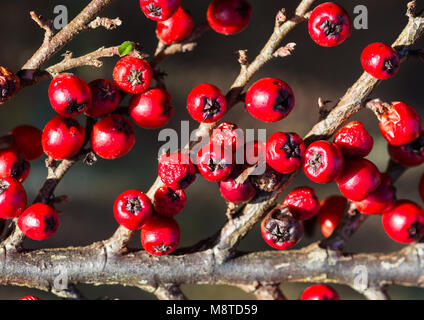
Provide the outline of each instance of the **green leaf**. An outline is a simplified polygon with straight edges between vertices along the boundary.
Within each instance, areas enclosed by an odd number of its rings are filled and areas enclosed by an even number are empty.
[[[118,49],[118,54],[122,57],[126,55],[131,52],[134,48],[132,42],[128,41],[126,41],[120,45]]]

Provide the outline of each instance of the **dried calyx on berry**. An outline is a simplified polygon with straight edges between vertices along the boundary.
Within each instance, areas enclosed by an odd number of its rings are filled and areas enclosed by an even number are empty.
[[[281,185],[285,175],[278,172],[267,165],[265,171],[262,175],[250,175],[249,178],[251,182],[259,192],[269,193],[274,191],[278,189]]]
[[[5,103],[6,102],[19,90],[20,86],[20,80],[18,76],[17,76],[11,71],[4,67],[0,66],[0,105]]]

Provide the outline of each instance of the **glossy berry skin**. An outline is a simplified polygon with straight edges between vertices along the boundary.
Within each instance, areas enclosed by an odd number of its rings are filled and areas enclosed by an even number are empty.
[[[314,190],[309,187],[305,186],[303,187],[299,187],[294,189],[288,194],[283,203],[283,205],[287,206],[295,219],[302,221],[307,220],[311,218],[317,214],[320,209],[320,203],[316,195]]]
[[[87,110],[89,105],[92,103],[92,96],[91,91],[88,85],[84,80],[77,76],[69,73],[62,73],[57,76],[51,81],[48,92],[50,102],[54,110],[59,114],[66,117],[75,116],[81,114]]]
[[[322,201],[321,200],[320,209],[317,215],[317,220],[320,227],[321,232],[324,237],[329,237],[342,219],[347,203],[347,198],[340,196],[332,196],[327,198]]]
[[[2,178],[0,181],[0,218],[5,219],[9,219],[17,217],[23,212],[26,207],[27,199],[26,191],[19,182],[12,178]]]
[[[217,127],[213,130],[210,140],[210,143],[226,148],[230,148],[235,153],[237,149],[244,144],[244,137],[243,130],[239,129],[237,125],[230,122],[223,122]]]
[[[380,119],[380,130],[384,138],[392,145],[403,145],[412,142],[420,136],[422,129],[421,119],[414,108],[402,102],[393,102],[392,104],[384,108],[383,109]]]
[[[300,300],[339,300],[339,297],[336,291],[330,287],[326,285],[321,284],[317,284],[309,287],[304,290],[300,298]]]
[[[381,175],[377,167],[370,161],[366,159],[354,159],[346,161],[345,167],[342,173],[336,181],[340,191],[347,199],[355,201],[360,201],[366,198],[372,192],[377,189],[381,181]]]
[[[37,300],[41,300],[40,298],[33,296],[26,296],[19,299],[20,300],[35,300],[33,301]]]
[[[154,88],[146,91],[146,92],[133,96],[129,104],[129,114],[133,121],[139,126],[146,129],[156,129],[165,126],[174,114],[174,108],[172,104],[172,99],[169,93],[165,89],[159,88]]]
[[[295,104],[295,98],[292,90],[288,84],[281,80],[273,78],[263,78],[254,83],[248,90],[246,94],[245,103],[248,112],[257,119],[266,122],[275,122],[284,119],[292,110]]]
[[[134,130],[132,124],[127,119],[120,115],[113,115],[105,118],[95,124],[92,131],[91,138],[91,145],[95,153],[99,156],[105,159],[115,159],[123,156],[129,152],[132,148],[134,146],[135,140]]]
[[[129,190],[120,194],[116,199],[114,203],[113,209],[115,218],[118,223],[128,229],[132,230],[136,230],[141,229],[146,222],[152,217],[153,207],[150,198],[145,195],[144,193],[137,190]]]
[[[244,30],[249,23],[251,17],[252,11],[251,7],[248,1],[244,0],[213,0],[208,8],[207,15],[207,20],[212,29],[218,33],[226,35],[230,35],[238,33]]]
[[[157,23],[156,32],[157,37],[163,42],[167,44],[171,44],[183,41],[185,39],[190,35],[194,27],[194,21],[190,13],[181,7],[180,7],[175,14],[168,19],[164,21]]]
[[[189,155],[181,153],[164,154],[159,158],[159,162],[158,169],[159,176],[164,184],[171,188],[176,190],[180,189],[184,189],[188,187],[192,183],[193,183],[196,177],[196,168],[193,163]]]
[[[92,103],[88,107],[85,113],[88,116],[94,117],[98,117],[106,115],[113,112],[118,106],[121,100],[121,95],[116,85],[112,82],[105,79],[98,79],[93,81],[88,84],[92,93]]]
[[[305,152],[305,146],[303,140],[297,133],[293,133],[276,132],[268,138],[266,145],[266,163],[275,170],[281,173],[286,174],[296,171],[302,164]]]
[[[256,195],[257,191],[248,178],[243,181],[236,180],[242,170],[235,170],[231,176],[226,179],[219,182],[219,189],[222,196],[226,201],[231,202],[237,204],[243,203],[251,200]]]
[[[141,9],[146,16],[148,18],[155,21],[163,21],[168,19],[176,13],[181,4],[181,0],[140,0],[140,5]]]
[[[324,183],[329,183],[337,179],[343,170],[345,161],[343,156],[340,150],[336,144],[322,140],[313,143],[306,149],[303,167],[304,172],[307,177],[314,182],[323,184]]]
[[[143,92],[147,90],[151,83],[153,76],[153,71],[150,65],[146,60],[140,58],[129,56],[127,56],[118,61],[118,62],[115,66],[113,72],[113,78],[116,85],[122,90],[128,93],[134,94],[138,94]]]
[[[47,123],[43,131],[42,138],[42,146],[45,153],[50,157],[56,160],[61,160],[73,157],[79,152],[84,143],[85,137],[85,128],[80,125],[78,121],[70,117],[56,116]]]
[[[223,117],[227,110],[227,102],[225,97],[219,88],[213,85],[209,84],[201,84],[194,88],[190,93],[188,97],[187,104],[187,108],[189,113],[195,120],[199,122],[212,123],[218,121]]]
[[[382,221],[385,232],[387,233],[389,237],[396,241],[404,244],[413,242],[421,238],[424,234],[424,210],[414,202],[407,200],[398,200],[391,209],[385,212],[382,216]]]
[[[179,243],[180,237],[180,229],[178,223],[172,218],[160,215],[156,215],[151,218],[144,226],[141,232],[141,242],[144,249],[149,253],[153,255],[159,256],[168,254],[174,251],[177,247]]]
[[[206,180],[211,181],[220,181],[226,179],[230,175],[234,168],[235,163],[233,155],[232,150],[223,148],[217,145],[207,144],[200,149],[197,155],[196,163],[199,172]]]
[[[371,135],[367,132],[362,123],[356,121],[352,121],[339,130],[335,135],[334,142],[339,148],[346,157],[356,158],[357,157],[366,157],[371,151],[373,147],[373,139]]]
[[[424,173],[421,177],[419,184],[419,193],[422,201],[424,202]]]
[[[388,144],[388,151],[390,156],[393,161],[401,165],[410,167],[419,165],[424,163],[424,132],[422,132],[420,136],[415,140],[407,144],[403,145],[399,145],[395,146],[395,145]]]
[[[30,164],[20,153],[15,150],[11,148],[7,148],[5,149],[0,149],[0,178],[11,177],[15,179],[19,182],[24,182],[28,176],[30,172]]]
[[[399,69],[400,65],[400,59],[399,55],[395,49],[390,46],[383,43],[377,42],[369,45],[364,49],[361,55],[361,63],[364,70],[369,74],[375,78],[385,80],[394,77],[397,73]]]
[[[43,153],[41,142],[41,138],[42,134],[41,130],[33,126],[29,125],[22,125],[16,127],[10,132],[12,139],[11,146],[24,156],[25,159],[29,161],[37,160]]]
[[[165,216],[171,217],[175,216],[183,210],[186,204],[186,193],[182,190],[175,190],[166,186],[162,186],[156,190],[154,197],[154,201],[153,203],[155,212]]]
[[[266,163],[266,142],[262,141],[254,140],[255,141],[250,141],[246,143],[237,150],[236,155],[238,163],[240,158],[243,153],[243,156],[244,166],[250,166],[258,164],[258,166],[265,165]]]
[[[20,230],[29,238],[36,240],[44,240],[49,238],[54,235],[58,228],[59,224],[59,217],[56,211],[51,207],[45,204],[41,203],[35,203],[27,208],[19,217],[17,223]]]

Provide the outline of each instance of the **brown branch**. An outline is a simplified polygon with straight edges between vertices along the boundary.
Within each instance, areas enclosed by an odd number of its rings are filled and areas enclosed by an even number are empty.
[[[45,30],[45,34],[43,42],[43,46],[48,44],[53,36],[54,34],[54,30],[52,25],[52,21],[44,18],[43,16],[39,15],[38,15],[33,11],[31,11],[30,14],[31,17],[40,27],[41,28]]]
[[[255,295],[258,300],[287,300],[287,299],[282,292],[279,284],[271,284],[263,283],[265,284],[259,283],[255,283],[252,285],[245,286],[241,286],[239,287],[248,293]]]
[[[179,287],[179,286],[173,284],[167,285],[162,285],[158,287],[157,288],[153,293],[155,294],[158,299],[163,300],[187,300],[186,296],[184,294]]]
[[[107,30],[112,30],[122,25],[122,21],[118,18],[113,19],[104,17],[98,17],[88,24],[88,28],[95,29],[99,27],[102,27],[106,29]]]

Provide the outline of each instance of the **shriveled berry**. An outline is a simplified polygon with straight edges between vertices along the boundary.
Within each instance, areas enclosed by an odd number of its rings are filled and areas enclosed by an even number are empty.
[[[229,202],[237,204],[249,201],[255,196],[257,192],[255,188],[252,184],[249,179],[239,179],[239,175],[241,174],[242,170],[234,170],[231,176],[226,179],[219,182],[219,186],[220,192],[223,198]]]
[[[144,249],[149,253],[153,255],[159,256],[168,254],[174,251],[177,247],[179,243],[180,237],[180,229],[178,223],[172,218],[160,215],[156,215],[151,218],[144,226],[141,232],[141,242]]]
[[[189,155],[177,152],[178,153],[173,153],[163,154],[159,159],[159,163],[158,168],[159,176],[164,184],[171,188],[176,190],[180,189],[184,189],[188,187],[192,183],[193,183],[196,177],[196,168],[193,163]]]
[[[0,218],[5,219],[9,219],[17,217],[23,212],[26,206],[27,200],[27,196],[25,190],[20,183],[13,178],[8,177],[0,179]]]
[[[294,189],[288,194],[283,203],[283,205],[287,206],[295,219],[302,221],[307,220],[311,218],[317,214],[320,208],[320,203],[313,189],[307,186],[303,186]]]
[[[325,237],[329,237],[342,219],[347,203],[347,198],[340,196],[331,196],[331,197],[324,199],[321,203],[320,209],[317,215],[318,223],[320,227],[322,233]]]
[[[417,166],[424,163],[424,132],[422,132],[420,136],[415,140],[407,144],[403,145],[394,145],[388,144],[388,151],[392,160],[397,163],[404,166]]]
[[[248,176],[250,180],[258,191],[268,193],[276,191],[281,185],[283,181],[283,177],[284,175],[278,172],[272,168],[270,166],[266,165],[264,174],[253,174]]]
[[[95,117],[99,117],[113,112],[118,106],[121,100],[121,95],[116,85],[112,82],[105,79],[98,79],[93,81],[88,84],[92,93],[92,103],[88,107],[88,109],[84,112],[88,116]]]
[[[232,149],[233,152],[236,152],[237,148],[238,148],[244,144],[244,135],[242,130],[238,128],[238,126],[232,123],[228,122],[223,122],[217,127],[213,130],[210,140],[211,143],[216,145],[221,146]]]
[[[182,190],[175,190],[166,186],[162,186],[155,191],[154,199],[153,206],[154,204],[154,210],[158,213],[169,217],[173,217],[182,211],[186,204],[186,193]]]
[[[352,121],[339,130],[335,135],[334,142],[340,149],[345,156],[354,158],[357,157],[366,157],[371,151],[373,147],[373,139],[371,135],[367,132],[362,123],[356,121]]]
[[[400,58],[398,52],[390,46],[386,44],[380,42],[376,42],[369,45],[364,49],[361,55],[361,63],[364,70],[369,74],[375,78],[380,79],[388,79],[394,77],[397,73],[399,69],[400,65]]]
[[[201,84],[194,88],[190,93],[188,97],[187,103],[187,107],[188,111],[193,118],[194,119],[199,122],[211,123],[215,122],[219,120],[223,117],[227,110],[227,102],[225,97],[222,93],[220,89],[213,85],[209,84]]]
[[[19,217],[17,223],[20,230],[29,238],[36,240],[44,240],[49,238],[54,235],[58,228],[59,222],[59,218],[57,212],[52,207],[42,203],[35,203],[27,208]]]
[[[155,21],[163,21],[168,19],[176,13],[181,4],[181,0],[140,0],[140,5],[141,9],[146,16],[148,18]]]
[[[169,44],[180,42],[186,39],[190,35],[193,30],[194,26],[194,21],[190,13],[186,10],[180,7],[175,14],[168,19],[164,21],[157,23],[156,32],[157,37],[163,42]]]
[[[2,66],[0,66],[0,105],[5,103],[6,102],[20,89],[21,85],[20,78],[16,75],[10,70]]]
[[[113,208],[115,218],[118,223],[128,229],[133,230],[137,230],[143,227],[144,224],[151,218],[153,209],[151,201],[144,193],[137,190],[129,190],[120,194],[116,199]]]
[[[251,7],[248,1],[244,0],[213,0],[208,8],[207,15],[207,19],[209,24],[213,30],[219,33],[226,35],[234,34],[238,33],[242,31],[246,28],[249,23],[251,17],[252,11]]]
[[[339,300],[339,297],[337,293],[334,289],[329,286],[321,284],[317,284],[309,287],[304,290],[301,296],[300,300]]]
[[[122,90],[128,93],[134,94],[138,94],[143,92],[147,90],[151,83],[153,76],[153,71],[150,65],[146,60],[140,58],[129,56],[127,56],[118,61],[113,71],[113,78],[117,86]]]
[[[231,149],[221,148],[221,146],[211,144],[207,144],[201,148],[198,152],[196,161],[197,167],[200,173],[206,180],[213,181],[220,181],[226,179],[230,175],[234,168],[235,163],[232,151]]]
[[[31,167],[29,162],[25,160],[25,159],[20,153],[15,150],[11,148],[0,149],[0,178],[4,178],[11,177],[22,183],[28,176],[30,172]]]
[[[33,126],[29,125],[22,125],[16,127],[11,131],[12,141],[12,147],[22,154],[26,160],[31,161],[40,158],[43,153],[43,150],[41,142],[42,132],[41,130]]]

